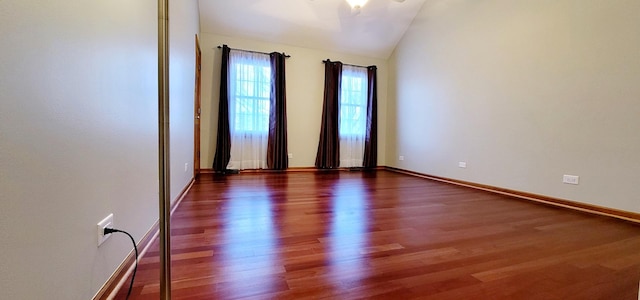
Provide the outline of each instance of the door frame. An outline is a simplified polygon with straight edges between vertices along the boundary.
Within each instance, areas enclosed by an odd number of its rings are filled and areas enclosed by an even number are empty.
[[[194,100],[194,150],[193,173],[194,178],[197,178],[200,173],[201,155],[200,147],[201,143],[201,59],[202,55],[198,36],[196,33],[195,38],[195,77]]]

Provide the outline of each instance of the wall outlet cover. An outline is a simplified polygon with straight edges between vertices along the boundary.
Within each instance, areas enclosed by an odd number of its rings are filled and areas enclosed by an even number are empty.
[[[104,234],[104,229],[107,228],[113,228],[114,226],[113,217],[113,213],[109,215],[97,224],[98,237],[97,244],[99,246],[111,236],[111,234],[105,235]]]
[[[568,184],[578,185],[579,183],[579,176],[573,175],[563,175],[563,183]]]

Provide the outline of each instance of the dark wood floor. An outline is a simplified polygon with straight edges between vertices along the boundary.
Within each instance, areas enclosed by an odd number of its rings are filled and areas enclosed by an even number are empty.
[[[369,172],[249,174],[227,176],[205,175],[198,180],[172,217],[172,299],[345,299],[368,298],[393,299],[637,299],[640,276],[640,226],[632,223],[533,203],[490,193],[385,171]],[[159,299],[158,251],[156,242],[141,262],[131,299]],[[123,298],[128,284],[120,291],[118,298]]]

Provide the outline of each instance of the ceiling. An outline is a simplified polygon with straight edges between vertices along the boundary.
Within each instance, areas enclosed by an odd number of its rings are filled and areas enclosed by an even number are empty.
[[[358,14],[353,13],[349,4],[344,0],[199,0],[201,32],[316,49],[387,59],[426,0],[406,0],[399,2],[392,0],[368,0]]]

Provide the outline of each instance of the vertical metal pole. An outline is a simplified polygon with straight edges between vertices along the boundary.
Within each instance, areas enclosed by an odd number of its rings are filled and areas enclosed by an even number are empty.
[[[160,253],[160,299],[165,300],[171,299],[171,263],[170,230],[170,156],[169,111],[169,17],[168,0],[158,0],[158,110],[159,132],[159,221]]]

